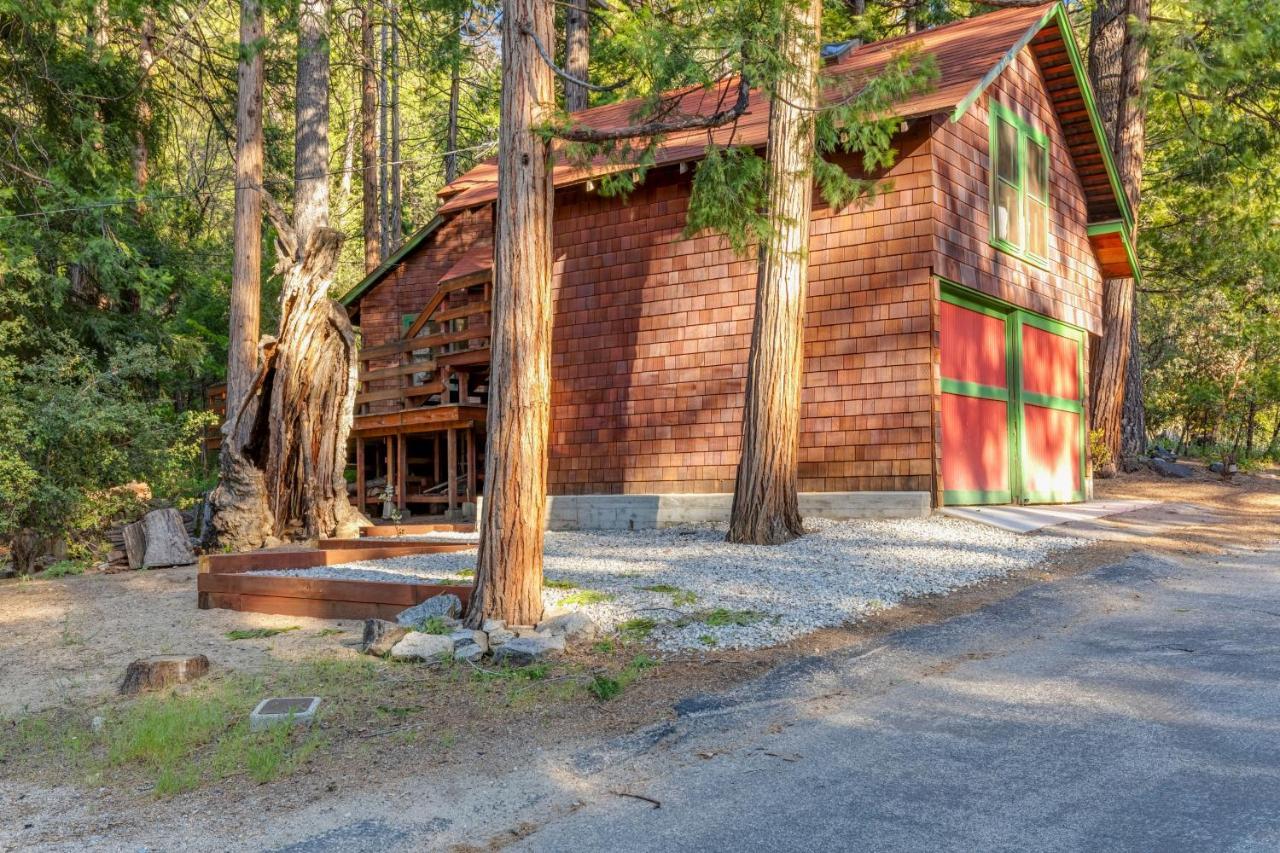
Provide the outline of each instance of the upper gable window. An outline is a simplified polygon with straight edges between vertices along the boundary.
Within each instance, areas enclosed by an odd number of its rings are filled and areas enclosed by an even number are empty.
[[[992,166],[991,241],[994,246],[1038,265],[1047,265],[1049,202],[1049,151],[1047,135],[995,101],[991,105],[991,152]]]

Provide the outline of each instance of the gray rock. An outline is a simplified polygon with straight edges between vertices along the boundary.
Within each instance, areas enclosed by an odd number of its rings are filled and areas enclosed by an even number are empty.
[[[447,635],[437,635],[418,632],[409,632],[390,650],[391,658],[405,660],[434,660],[439,658],[452,656],[454,649],[453,639]]]
[[[1160,475],[1165,477],[1182,479],[1191,478],[1194,474],[1193,469],[1186,465],[1169,461],[1163,458],[1153,458],[1151,464],[1153,469]]]
[[[484,619],[481,629],[487,633],[493,631],[505,629],[506,625],[505,621],[500,619]]]
[[[462,607],[460,599],[456,595],[445,593],[428,599],[422,603],[409,608],[399,613],[396,620],[401,625],[412,627],[420,624],[431,617],[439,617],[447,619],[456,618],[461,612]]]
[[[1225,464],[1221,462],[1214,462],[1209,465],[1209,472],[1220,474],[1227,470]]]
[[[361,649],[364,653],[377,656],[385,655],[409,632],[409,628],[390,621],[378,619],[365,619],[361,645]]]
[[[456,647],[454,653],[454,659],[458,661],[478,661],[485,653],[485,649],[475,643],[469,642]]]
[[[536,628],[532,625],[508,625],[507,629],[514,633],[518,637],[528,636],[536,633]]]
[[[581,611],[568,611],[543,620],[537,627],[538,633],[562,634],[569,643],[589,642],[595,639],[598,633],[598,628],[594,621],[585,613]]]
[[[455,651],[465,645],[471,644],[479,646],[483,652],[488,650],[488,639],[486,634],[482,631],[466,629],[460,629],[453,632],[450,636],[453,642]]]
[[[565,640],[563,635],[542,634],[515,638],[495,648],[493,654],[496,662],[520,666],[531,664],[560,654],[565,648]]]
[[[490,647],[494,647],[502,645],[512,640],[516,639],[517,635],[515,633],[504,628],[492,630],[487,632],[488,643]]]

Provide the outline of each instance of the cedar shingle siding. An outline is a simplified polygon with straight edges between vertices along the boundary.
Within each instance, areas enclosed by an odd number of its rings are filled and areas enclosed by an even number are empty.
[[[1100,330],[1101,274],[1086,230],[1091,214],[1074,165],[1081,143],[1069,149],[1032,48],[1025,48],[956,122],[949,111],[915,117],[898,139],[899,160],[885,176],[890,188],[868,203],[835,212],[819,202],[813,214],[806,332],[800,470],[801,491],[909,490],[937,492],[940,450],[939,277],[1096,333]],[[667,166],[654,169],[627,199],[604,198],[579,184],[558,189],[555,207],[554,326],[550,488],[552,494],[731,492],[739,453],[745,367],[754,312],[755,257],[737,258],[718,236],[682,236],[692,173]],[[1048,133],[1051,148],[1049,265],[1042,270],[989,245],[989,104],[994,98]],[[451,218],[360,300],[360,319],[367,345],[398,338],[403,314],[416,312],[428,301],[439,278],[490,226],[488,198],[477,195],[479,207],[446,213]],[[453,204],[487,185],[464,180]],[[992,31],[965,23],[983,40]],[[949,45],[957,31],[931,38]],[[1045,9],[1017,12],[1031,20]],[[969,90],[956,85],[950,103]]]

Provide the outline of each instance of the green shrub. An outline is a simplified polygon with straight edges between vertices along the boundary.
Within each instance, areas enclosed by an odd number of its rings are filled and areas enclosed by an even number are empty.
[[[54,579],[69,576],[82,575],[86,568],[84,562],[72,560],[61,560],[46,568],[42,573],[42,577],[48,579]]]
[[[451,633],[453,629],[448,625],[443,617],[437,615],[426,618],[414,629],[420,632],[428,634],[441,635]]]

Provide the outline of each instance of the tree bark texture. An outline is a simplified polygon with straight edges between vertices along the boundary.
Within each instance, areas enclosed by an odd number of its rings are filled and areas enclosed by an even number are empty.
[[[790,70],[779,82],[771,103],[768,142],[770,235],[760,249],[754,322],[748,359],[741,460],[737,472],[728,539],[732,542],[755,544],[780,544],[804,533],[798,505],[798,451],[810,224],[821,1],[803,0],[785,7],[788,14],[779,47]]]
[[[1124,191],[1135,214],[1140,196],[1145,112],[1141,96],[1146,74],[1146,50],[1142,35],[1129,25],[1132,14],[1143,27],[1149,15],[1149,0],[1098,0],[1092,17],[1089,51],[1089,73],[1107,138],[1115,157]],[[1133,428],[1145,419],[1134,411],[1142,407],[1140,361],[1136,352],[1136,293],[1133,279],[1107,279],[1103,287],[1102,337],[1093,349],[1090,361],[1091,428],[1101,430],[1114,458],[1118,460],[1146,442],[1143,437],[1133,441]],[[1130,441],[1124,441],[1126,411],[1130,426]]]
[[[328,297],[343,240],[341,232],[328,228],[315,228],[303,251],[298,251],[291,226],[273,209],[273,221],[281,238],[278,248],[283,279],[279,336],[262,339],[262,367],[254,380],[254,401],[241,412],[233,433],[249,436],[244,445],[230,448],[233,465],[224,465],[222,480],[211,496],[213,534],[219,544],[239,551],[273,545],[282,539],[357,535],[360,518],[348,500],[345,478],[346,445],[353,418],[357,375],[355,335],[344,309]]]
[[[502,77],[500,115],[499,191],[495,220],[495,270],[492,311],[490,394],[488,407],[485,496],[480,524],[480,541],[475,583],[467,622],[477,628],[485,618],[499,618],[515,624],[535,624],[542,614],[542,553],[547,481],[552,317],[551,264],[553,195],[549,172],[550,143],[536,131],[550,118],[555,107],[554,77],[526,30],[548,45],[554,35],[553,0],[504,0],[502,23]]]
[[[1149,52],[1145,33],[1150,19],[1150,0],[1130,0],[1128,25],[1124,53],[1125,68],[1120,123],[1117,133],[1117,168],[1133,214],[1137,216],[1141,200],[1142,176],[1145,153],[1146,82]],[[1130,334],[1121,425],[1121,451],[1124,456],[1135,456],[1146,452],[1147,446],[1144,391],[1138,322],[1139,310],[1136,283],[1133,287],[1128,326]],[[1136,242],[1138,238],[1136,223],[1132,239]]]
[[[1088,72],[1103,127],[1113,151],[1116,147],[1116,130],[1119,119],[1120,97],[1123,74],[1124,49],[1128,0],[1097,0],[1091,17],[1088,56]]]
[[[381,262],[381,236],[379,214],[379,191],[377,146],[378,142],[377,121],[377,78],[374,60],[375,50],[372,14],[373,0],[366,0],[361,9],[361,90],[362,210],[365,272],[373,271]]]
[[[389,29],[388,23],[384,20],[380,26],[380,44],[378,56],[378,115],[379,203],[380,261],[386,259],[390,254],[390,202],[389,193],[390,187],[389,170],[389,102],[388,83]]]
[[[388,218],[389,235],[388,254],[396,252],[401,246],[403,237],[401,129],[399,47],[400,43],[398,7],[393,4],[391,14],[390,88],[390,208]]]
[[[346,446],[353,418],[357,378],[356,339],[344,308],[328,297],[344,237],[337,229],[314,229],[301,254],[285,271],[281,301],[280,333],[274,346],[264,386],[270,388],[269,440],[264,472],[276,536],[300,534],[304,539],[339,534],[355,536],[358,518],[348,499],[344,473],[347,457]]]
[[[565,10],[565,70],[569,76],[581,81],[589,82],[589,66],[590,52],[588,0],[568,0]],[[589,100],[589,93],[587,87],[566,79],[565,84],[565,109],[570,112],[587,109]]]
[[[357,375],[355,336],[344,309],[328,298],[343,241],[342,233],[328,227],[328,127],[329,57],[323,25],[328,0],[303,0],[301,6],[295,132],[295,206],[292,226],[274,199],[261,192],[277,234],[277,272],[282,275],[279,333],[261,342],[262,366],[253,379],[253,398],[237,413],[233,426],[236,440],[224,446],[224,478],[213,496],[213,526],[220,544],[241,550],[271,544],[274,539],[356,534],[358,516],[348,500],[345,478],[346,444],[353,417]],[[317,174],[324,180],[322,192],[311,184]],[[305,23],[306,17],[318,15],[322,23]]]
[[[227,423],[233,423],[233,413],[243,406],[257,367],[257,346],[260,322],[261,232],[262,217],[263,131],[262,119],[263,67],[261,44],[263,34],[262,13],[258,0],[241,0],[240,36],[242,55],[238,70],[237,129],[235,172],[232,285],[230,298],[229,355],[227,378]]]
[[[297,68],[295,90],[296,130],[295,143],[294,227],[299,243],[305,246],[312,231],[329,225],[329,101],[330,83],[329,0],[300,0],[298,10]]]
[[[459,22],[457,33],[458,45],[451,66],[450,92],[448,107],[446,139],[446,151],[444,161],[444,175],[445,183],[451,183],[458,175],[458,153],[460,82],[462,41],[461,22]]]

